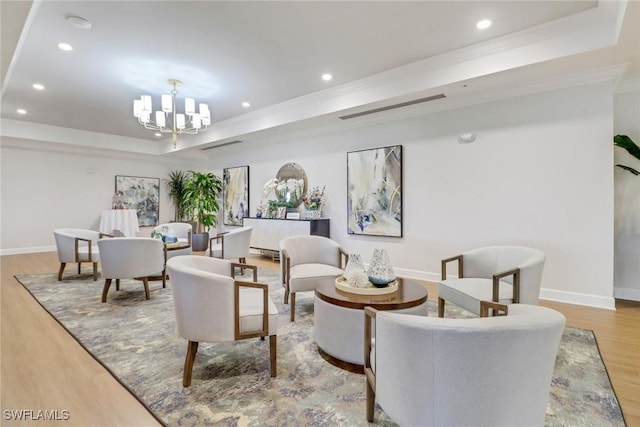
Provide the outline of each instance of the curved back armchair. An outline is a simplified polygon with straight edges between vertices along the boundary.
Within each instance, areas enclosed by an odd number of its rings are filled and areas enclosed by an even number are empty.
[[[166,263],[171,280],[178,336],[188,340],[183,379],[183,386],[188,387],[191,382],[192,370],[199,342],[214,343],[269,336],[270,340],[270,372],[272,377],[276,377],[276,361],[277,309],[268,294],[268,285],[255,283],[256,276],[254,271],[254,282],[234,281],[233,274],[234,264],[228,261],[209,257],[193,255],[173,258]]]
[[[167,259],[177,256],[186,255],[192,255],[192,231],[193,227],[190,223],[178,222],[173,222],[171,223],[167,223],[161,224],[155,227],[151,235],[153,237],[156,232],[161,233],[164,227],[166,227],[170,234],[177,238],[177,242],[187,246],[177,249],[173,249],[167,252]]]
[[[365,369],[367,388],[367,420],[373,421],[375,400],[398,425],[415,426],[543,426],[555,361],[565,323],[564,315],[549,308],[523,304],[508,305],[508,315],[504,316],[466,319],[426,317],[366,309],[366,331],[371,332],[370,316],[375,317],[375,341],[365,334],[365,344],[374,342],[374,350],[365,353]]]
[[[442,260],[442,273],[441,280],[438,285],[438,315],[443,318],[445,301],[449,301],[477,315],[480,314],[480,301],[491,301],[504,304],[519,303],[538,305],[540,288],[545,260],[544,252],[532,248],[517,246],[492,246],[470,250],[456,256]],[[458,261],[458,278],[447,278],[447,263]]]
[[[152,234],[158,232],[162,232],[163,228],[170,230],[171,234],[175,236],[178,242],[191,244],[192,236],[192,226],[190,223],[176,222],[166,223],[156,226],[153,230]]]
[[[61,281],[63,272],[67,263],[78,263],[78,274],[81,274],[81,262],[88,262],[93,264],[93,280],[96,281],[98,272],[97,265],[100,260],[99,249],[97,245],[98,240],[104,235],[99,232],[85,229],[67,228],[55,229],[54,234],[60,267],[58,274],[58,281]]]
[[[299,235],[286,238],[280,242],[281,262],[283,285],[285,289],[284,301],[286,305],[291,294],[290,320],[295,321],[295,292],[313,291],[318,284],[328,281],[334,283],[335,279],[342,274],[348,255],[336,242],[326,237],[311,235]]]
[[[249,255],[252,230],[252,227],[239,227],[227,232],[218,234],[209,239],[209,248],[204,255],[211,257],[225,259],[237,259],[239,263],[246,263],[246,257]]]
[[[120,286],[120,279],[126,279],[133,278],[142,280],[144,287],[145,299],[150,299],[148,280],[149,276],[162,276],[163,286],[166,287],[165,276],[165,253],[164,244],[159,239],[132,237],[102,239],[97,242],[101,253],[102,275],[105,279],[102,295],[102,303],[106,302],[107,294],[113,279],[116,279],[116,291]]]

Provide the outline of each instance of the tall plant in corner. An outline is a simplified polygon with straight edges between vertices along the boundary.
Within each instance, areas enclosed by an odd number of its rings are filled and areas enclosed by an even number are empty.
[[[624,148],[627,152],[640,161],[640,148],[629,136],[625,135],[615,135],[614,138],[614,145]],[[640,175],[640,171],[637,170],[631,167],[619,164],[615,166],[628,171],[635,175]]]
[[[184,221],[186,215],[184,201],[185,187],[188,176],[186,172],[178,170],[169,172],[169,177],[165,183],[167,192],[174,206],[174,221]]]
[[[216,222],[217,212],[219,208],[218,197],[221,192],[223,187],[221,179],[212,173],[206,173],[190,171],[185,184],[184,200],[185,210],[197,223],[196,229],[192,239],[193,249],[202,251],[206,249],[208,242],[208,231]]]

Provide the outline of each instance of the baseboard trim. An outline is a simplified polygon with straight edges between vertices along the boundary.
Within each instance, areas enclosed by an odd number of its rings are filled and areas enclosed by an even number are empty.
[[[436,282],[440,280],[440,273],[436,273],[425,271],[416,270],[403,268],[394,268],[395,275],[405,278],[413,279],[430,281],[432,282]]]
[[[606,297],[595,295],[573,292],[542,288],[540,292],[540,299],[558,302],[592,307],[613,310],[615,310],[615,299],[612,297]]]
[[[628,300],[635,301],[640,301],[640,289],[635,289],[620,287],[614,287],[614,297],[618,299]]]
[[[29,247],[23,248],[18,248],[0,249],[0,256],[9,255],[26,254],[30,253],[49,252],[58,251],[55,245],[50,246]]]

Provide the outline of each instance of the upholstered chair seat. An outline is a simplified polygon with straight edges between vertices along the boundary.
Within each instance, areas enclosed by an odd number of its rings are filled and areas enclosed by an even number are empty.
[[[524,304],[505,305],[507,316],[481,317],[467,319],[430,317],[402,314],[365,308],[365,379],[367,391],[367,421],[373,421],[376,401],[389,417],[402,426],[543,426],[545,421],[545,415],[556,357],[566,320],[562,314],[549,308]]]
[[[58,229],[54,230],[54,234],[60,267],[57,280],[61,281],[64,269],[67,263],[78,263],[78,275],[81,271],[81,262],[87,262],[92,263],[93,269],[93,280],[96,281],[98,273],[98,263],[100,260],[100,254],[97,242],[104,235],[99,232],[85,229],[66,228],[64,229]]]
[[[309,263],[307,264],[301,264],[292,266],[290,270],[290,292],[295,292],[313,289],[320,283],[327,281],[334,284],[335,278],[343,273],[343,269],[332,265],[313,263]]]
[[[253,282],[234,280],[234,268],[238,265],[225,260],[195,255],[171,258],[167,263],[167,268],[170,275],[178,335],[188,340],[183,377],[183,386],[188,387],[191,383],[193,366],[198,347],[200,342],[218,343],[253,338],[263,338],[269,335],[270,373],[272,377],[276,377],[276,342],[278,322],[278,310],[268,294],[268,285],[257,283],[257,267],[244,264],[243,267],[254,271]]]
[[[295,321],[295,293],[305,291],[314,291],[318,284],[328,281],[333,283],[337,277],[343,274],[343,267],[348,257],[347,253],[335,242],[325,237],[312,235],[301,235],[285,238],[280,243],[281,261],[283,284],[285,289],[284,300],[285,304],[289,302],[289,294],[291,298],[290,320]]]
[[[480,301],[491,301],[505,304],[518,303],[537,305],[539,300],[540,287],[545,260],[545,255],[540,251],[532,248],[516,246],[493,246],[470,250],[454,257],[442,260],[442,279],[438,284],[438,300],[439,304],[438,313],[441,318],[444,314],[445,300],[453,303],[477,315],[480,315]],[[447,263],[458,261],[458,277],[448,278],[447,273]]]

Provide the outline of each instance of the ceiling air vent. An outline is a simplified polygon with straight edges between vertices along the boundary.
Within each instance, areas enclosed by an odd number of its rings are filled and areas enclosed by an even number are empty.
[[[206,151],[223,147],[238,144],[244,142],[240,140],[235,140],[233,141],[228,142],[221,144],[212,146],[200,149],[202,150],[200,151]]]
[[[438,94],[431,96],[427,97],[404,102],[392,105],[377,108],[369,110],[338,117],[341,119],[345,120],[376,113],[390,110],[407,106],[436,100],[441,99],[447,97],[443,94]]]

